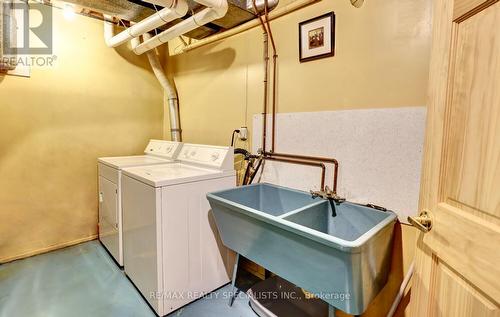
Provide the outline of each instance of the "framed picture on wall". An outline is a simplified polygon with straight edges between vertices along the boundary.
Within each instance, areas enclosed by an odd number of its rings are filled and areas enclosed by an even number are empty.
[[[299,23],[299,59],[301,63],[326,57],[334,56],[335,36],[335,15],[333,11],[328,13]]]

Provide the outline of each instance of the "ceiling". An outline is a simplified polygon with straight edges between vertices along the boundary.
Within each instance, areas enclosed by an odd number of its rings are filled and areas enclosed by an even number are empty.
[[[140,0],[103,0],[99,1],[91,0],[64,0],[64,2],[73,4],[78,11],[97,17],[99,17],[103,14],[111,15],[124,21],[124,25],[128,22],[138,22],[154,13],[162,8]],[[227,14],[223,18],[214,21],[185,34],[185,36],[197,39],[201,39],[210,35],[229,29],[253,19],[256,17],[252,5],[251,0],[227,0],[229,5]],[[205,7],[192,0],[187,0],[189,8],[188,14],[183,18],[187,18],[205,8]],[[159,31],[169,28],[183,19],[177,19],[161,27]],[[269,0],[269,5],[273,8],[277,5],[277,0]],[[261,7],[264,0],[258,0],[258,7]]]

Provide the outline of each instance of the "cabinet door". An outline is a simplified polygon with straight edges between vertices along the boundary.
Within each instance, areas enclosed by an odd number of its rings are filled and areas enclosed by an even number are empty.
[[[119,253],[118,236],[118,202],[117,185],[105,178],[101,176],[99,178],[99,238],[116,259]]]

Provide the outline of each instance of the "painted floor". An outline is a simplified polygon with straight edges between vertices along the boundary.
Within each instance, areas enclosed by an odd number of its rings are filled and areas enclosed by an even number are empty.
[[[69,316],[76,317],[109,317],[113,316],[154,317],[154,313],[120,269],[116,265],[98,241],[93,241],[29,258],[0,265],[0,317],[65,317]],[[207,297],[199,300],[169,315],[188,317],[202,316],[207,317],[216,316],[254,317],[256,316],[248,305],[248,300],[242,291],[231,308],[227,306],[227,300],[224,295],[229,289],[229,284]]]

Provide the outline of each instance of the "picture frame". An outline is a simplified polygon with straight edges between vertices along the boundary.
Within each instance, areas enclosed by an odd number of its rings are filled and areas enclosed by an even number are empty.
[[[322,15],[299,23],[299,60],[301,63],[328,57],[334,56],[335,52],[335,14],[333,11]]]

